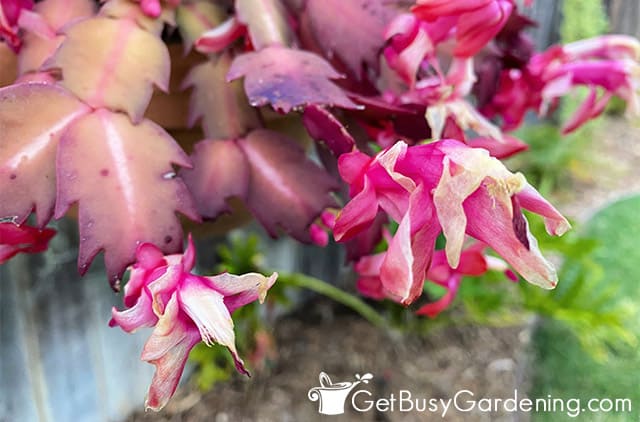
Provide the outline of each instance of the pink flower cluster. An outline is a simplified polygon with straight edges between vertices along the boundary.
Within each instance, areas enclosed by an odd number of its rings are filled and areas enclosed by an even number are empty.
[[[370,228],[380,208],[399,224],[384,256],[378,256],[379,278],[385,295],[405,305],[412,303],[422,294],[424,282],[433,256],[436,239],[441,232],[446,239],[445,255],[450,268],[457,269],[460,263],[463,246],[467,235],[485,243],[493,249],[528,281],[544,288],[554,288],[557,282],[557,275],[551,264],[541,256],[536,240],[529,231],[527,221],[521,208],[543,215],[548,233],[561,236],[570,226],[566,219],[533,188],[526,181],[522,174],[509,172],[500,161],[490,156],[486,150],[470,147],[456,140],[441,140],[432,143],[410,147],[401,141],[372,158],[358,151],[340,156],[339,167],[342,178],[349,183],[352,199],[339,214],[334,227],[334,237],[339,241],[349,240]]]
[[[277,279],[277,272],[267,278],[260,274],[250,273],[238,276],[225,273],[214,276],[202,276],[191,273],[195,263],[195,252],[193,242],[189,237],[189,244],[184,254],[165,255],[153,244],[140,244],[136,254],[137,262],[131,267],[129,282],[125,285],[124,303],[127,309],[120,311],[113,309],[110,326],[118,325],[127,332],[132,332],[142,327],[155,327],[144,348],[141,358],[155,365],[156,371],[149,390],[146,403],[147,409],[160,410],[175,392],[190,351],[201,340],[208,345],[219,344],[229,348],[239,372],[248,374],[236,350],[231,314],[238,308],[256,300],[264,301],[267,291]]]
[[[536,110],[542,115],[556,104],[558,99],[568,94],[577,86],[586,87],[589,92],[586,98],[570,119],[563,126],[563,133],[568,133],[576,129],[589,120],[601,114],[610,99],[615,95],[625,100],[628,105],[628,113],[636,115],[640,112],[640,102],[637,91],[640,87],[640,67],[637,62],[640,57],[640,42],[632,37],[621,35],[607,35],[550,48],[545,52],[534,55],[523,69],[506,69],[500,74],[498,88],[491,102],[482,108],[482,112],[488,116],[501,116],[504,122],[504,130],[516,129],[522,122],[527,110]]]

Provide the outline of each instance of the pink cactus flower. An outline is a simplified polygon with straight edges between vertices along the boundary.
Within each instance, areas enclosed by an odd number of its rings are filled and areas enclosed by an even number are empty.
[[[201,340],[208,345],[221,344],[229,349],[239,372],[248,374],[236,350],[231,315],[235,309],[256,300],[264,301],[267,291],[277,279],[277,272],[267,278],[260,274],[250,273],[238,276],[225,273],[214,276],[200,276],[192,273],[195,261],[195,252],[193,242],[189,236],[189,243],[184,255],[178,254],[164,256],[156,246],[147,243],[139,245],[136,255],[137,261],[131,268],[130,278],[125,287],[124,304],[128,309],[120,311],[113,309],[110,326],[118,325],[127,332],[132,332],[141,327],[155,327],[143,350],[141,359],[156,365],[156,371],[149,390],[146,403],[148,409],[161,410],[175,392],[190,350]]]
[[[384,51],[384,55],[391,68],[394,69],[409,87],[414,87],[416,80],[416,76],[423,61],[436,52],[432,41],[428,34],[424,24],[413,14],[400,14],[389,25],[386,29],[385,34],[385,39],[389,40],[389,44]]]
[[[412,11],[417,17],[430,23],[435,24],[447,22],[450,34],[455,34],[456,45],[452,54],[457,57],[471,57],[478,53],[504,27],[514,7],[512,0],[418,0]],[[440,27],[439,32],[445,33]]]
[[[633,115],[640,115],[640,100],[638,93],[640,86],[640,43],[634,38],[621,35],[608,35],[550,48],[544,52],[533,56],[525,68],[503,70],[500,76],[498,89],[490,102],[482,107],[482,112],[489,117],[500,116],[504,119],[504,130],[516,129],[522,122],[526,111],[530,109],[537,110],[539,114],[544,114],[555,105],[559,98],[568,94],[577,86],[583,86],[589,88],[589,94],[562,128],[563,133],[569,133],[600,114],[613,95],[619,96],[627,102],[627,113]]]
[[[37,253],[45,251],[51,238],[56,234],[56,231],[48,228],[40,229],[25,225],[18,225],[11,222],[0,222],[0,265],[19,253]]]
[[[536,240],[529,231],[527,222],[521,211],[521,207],[542,215],[549,235],[561,235],[570,228],[568,221],[532,187],[528,184],[522,174],[509,172],[500,161],[490,156],[487,150],[471,147],[454,140],[442,140],[428,144],[409,147],[403,141],[371,158],[360,152],[344,153],[339,160],[339,169],[342,177],[350,186],[352,199],[341,211],[334,227],[334,236],[337,241],[346,241],[366,229],[374,220],[380,208],[400,224],[380,265],[380,279],[386,292],[397,301],[406,305],[412,303],[421,293],[427,270],[431,261],[436,238],[442,232],[446,239],[445,251],[448,263],[454,269],[458,268],[464,239],[468,235],[489,245],[528,281],[544,288],[554,288],[557,282],[556,270],[540,253]]]

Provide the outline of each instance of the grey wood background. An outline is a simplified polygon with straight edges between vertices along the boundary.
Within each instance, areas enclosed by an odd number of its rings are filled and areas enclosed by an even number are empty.
[[[17,256],[7,265],[0,266],[0,422],[45,422],[120,421],[131,412],[142,408],[145,394],[154,368],[138,359],[148,332],[129,335],[107,326],[112,305],[121,307],[121,299],[111,291],[106,281],[99,257],[88,275],[80,280],[75,269],[77,236],[71,223],[63,220],[60,224],[61,233],[53,239],[49,252],[36,256]],[[342,253],[335,248],[320,252],[317,248],[300,246],[290,241],[267,241],[267,261],[275,267],[284,270],[297,270],[329,280],[339,280],[338,272],[343,260]],[[529,14],[541,23],[533,33],[539,49],[557,41],[561,1],[551,0],[536,0]],[[612,30],[639,36],[640,2],[633,0],[609,0],[606,4],[611,15]]]

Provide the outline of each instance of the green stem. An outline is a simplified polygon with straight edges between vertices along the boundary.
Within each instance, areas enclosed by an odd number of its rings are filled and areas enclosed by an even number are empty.
[[[381,328],[387,327],[387,320],[374,309],[359,298],[332,285],[319,279],[298,273],[290,274],[281,273],[278,277],[278,282],[291,286],[307,289],[323,295],[341,304],[350,308],[358,313],[368,321],[374,325]]]

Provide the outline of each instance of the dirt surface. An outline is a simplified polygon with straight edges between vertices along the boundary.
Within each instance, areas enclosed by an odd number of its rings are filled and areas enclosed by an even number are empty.
[[[204,395],[188,384],[181,388],[166,408],[160,414],[140,413],[132,416],[128,422],[157,421],[363,421],[403,421],[434,420],[457,421],[528,421],[528,414],[470,412],[464,413],[450,409],[442,419],[442,407],[437,413],[353,411],[348,400],[345,415],[329,417],[318,414],[318,402],[311,402],[307,397],[308,389],[319,386],[318,375],[322,370],[330,375],[333,382],[354,381],[355,374],[371,373],[375,377],[364,388],[371,392],[373,398],[389,398],[392,393],[398,398],[399,390],[410,390],[413,398],[448,399],[463,389],[474,393],[473,399],[490,398],[512,398],[517,388],[519,397],[525,397],[527,390],[527,354],[531,326],[499,328],[479,327],[449,327],[430,332],[427,336],[401,336],[376,329],[358,316],[343,313],[335,316],[325,303],[321,306],[307,309],[303,317],[291,316],[280,321],[274,329],[279,355],[270,368],[248,380],[237,377],[230,383],[219,385]],[[554,199],[563,213],[581,222],[609,202],[640,191],[640,129],[627,120],[608,118],[597,132],[585,171],[572,182],[572,188],[562,192]]]
[[[528,389],[522,383],[525,352],[529,339],[529,330],[522,327],[498,328],[476,327],[457,327],[439,328],[422,337],[400,335],[379,330],[357,316],[345,313],[322,319],[314,316],[331,315],[324,304],[322,313],[317,307],[310,311],[311,318],[288,317],[277,324],[275,332],[279,355],[270,370],[255,375],[249,380],[236,377],[231,383],[218,385],[210,392],[203,395],[193,388],[182,388],[161,414],[136,414],[129,422],[156,421],[351,421],[415,421],[429,419],[451,421],[466,421],[529,420],[525,415],[454,411],[452,406],[443,419],[436,413],[404,412],[378,412],[374,410],[357,413],[348,400],[345,415],[328,417],[318,414],[318,402],[311,402],[307,397],[308,390],[319,385],[318,374],[323,371],[330,375],[333,382],[355,381],[355,374],[371,373],[375,376],[364,388],[371,392],[373,398],[399,397],[399,390],[410,390],[413,398],[450,399],[460,390],[470,390],[475,397],[512,398],[516,388],[520,398]],[[361,394],[358,406],[365,407],[367,397]]]

